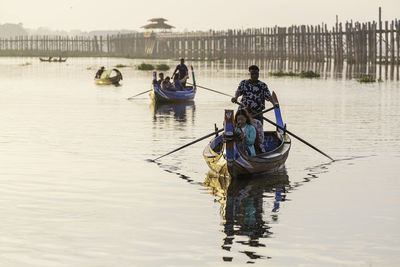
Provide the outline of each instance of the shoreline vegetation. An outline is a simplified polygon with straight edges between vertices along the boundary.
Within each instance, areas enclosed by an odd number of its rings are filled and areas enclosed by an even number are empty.
[[[130,67],[128,65],[122,64],[118,64],[114,66],[117,68],[121,68]]]
[[[153,70],[166,71],[170,69],[170,67],[168,65],[164,64],[159,64],[155,66],[151,64],[145,63],[144,62],[137,66],[138,71],[139,70],[149,71]]]
[[[361,83],[372,83],[376,82],[375,78],[371,75],[362,75],[358,81]]]
[[[25,62],[25,63],[18,65],[21,66],[28,66],[33,64],[30,62]]]
[[[320,74],[315,72],[311,70],[305,71],[301,71],[300,73],[296,73],[291,71],[289,72],[285,72],[281,70],[274,72],[269,72],[270,75],[276,77],[291,77],[310,78],[316,78],[320,77]]]
[[[135,65],[138,70],[148,71],[155,70],[162,71],[166,71],[170,69],[170,67],[166,64],[159,64],[154,66],[154,65],[143,62],[139,65]],[[113,67],[118,68],[124,68],[135,67],[134,65],[118,64],[117,64]],[[87,67],[87,70],[96,69],[96,67],[92,67],[91,66]]]

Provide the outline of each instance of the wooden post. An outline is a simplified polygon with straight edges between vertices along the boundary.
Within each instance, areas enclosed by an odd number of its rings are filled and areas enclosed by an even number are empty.
[[[389,32],[388,21],[385,21],[385,64],[388,64],[389,58],[389,38],[388,36]]]
[[[328,31],[327,24],[325,24],[325,34],[326,50],[326,54],[325,52],[328,61],[330,65],[331,59],[331,33]]]
[[[397,44],[397,65],[400,65],[400,21],[397,21],[396,28],[397,38],[396,36]],[[399,76],[399,72],[397,72],[398,74]]]
[[[394,25],[394,21],[392,21],[390,27],[390,59],[391,57],[390,62],[393,66],[395,62],[395,41],[394,32],[395,34]]]

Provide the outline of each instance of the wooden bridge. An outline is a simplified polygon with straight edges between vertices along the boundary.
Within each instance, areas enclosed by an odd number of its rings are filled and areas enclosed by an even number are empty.
[[[365,23],[354,22],[338,23],[333,27],[329,29],[326,24],[311,26],[306,25],[285,27],[258,28],[239,30],[177,33],[138,33],[88,37],[78,36],[74,37],[58,36],[23,36],[0,39],[0,56],[61,56],[65,57],[78,56],[111,56],[141,58],[171,58],[176,59],[181,57],[196,60],[246,59],[281,60],[315,62],[333,61],[339,63],[345,61],[356,64],[399,64],[400,54],[400,23],[396,21],[377,22],[373,21]]]

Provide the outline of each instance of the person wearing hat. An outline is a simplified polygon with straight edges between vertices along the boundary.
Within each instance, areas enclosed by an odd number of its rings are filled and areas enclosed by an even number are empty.
[[[103,65],[97,72],[95,76],[95,78],[100,79],[102,74],[103,73],[105,68],[104,67]]]

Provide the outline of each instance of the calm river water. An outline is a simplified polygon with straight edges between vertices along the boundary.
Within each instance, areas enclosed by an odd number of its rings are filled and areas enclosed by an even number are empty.
[[[201,141],[154,163],[147,161],[214,131],[214,123],[221,127],[225,108],[236,108],[228,97],[200,89],[193,104],[154,106],[146,93],[128,102],[128,97],[150,89],[152,73],[139,71],[133,67],[143,60],[95,58],[69,58],[66,63],[42,63],[36,58],[0,58],[0,266],[236,266],[248,263],[276,266],[396,266],[400,261],[400,179],[400,82],[392,81],[370,84],[360,84],[355,80],[335,79],[325,75],[319,79],[277,78],[268,76],[268,70],[262,69],[260,77],[279,97],[283,118],[289,130],[313,144],[338,161],[330,163],[328,159],[293,138],[292,148],[284,172],[277,174],[283,182],[271,186],[261,179],[244,182],[229,181],[210,175],[201,153],[208,140]],[[219,63],[187,62],[195,67],[197,84],[233,95],[239,82],[247,77],[247,71]],[[99,66],[113,67],[118,64],[130,65],[120,69],[124,78],[120,86],[96,86],[92,79]],[[173,67],[177,61],[146,61],[153,64],[166,63]]]

